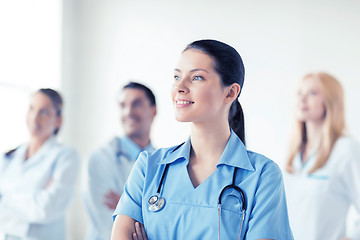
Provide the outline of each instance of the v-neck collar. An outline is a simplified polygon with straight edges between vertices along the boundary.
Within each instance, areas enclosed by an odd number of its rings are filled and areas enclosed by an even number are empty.
[[[250,161],[248,155],[246,148],[242,142],[233,130],[231,130],[231,134],[226,146],[218,162],[217,166],[223,165],[227,165],[244,169],[251,171],[255,171],[255,170]],[[191,141],[189,136],[186,142],[179,147],[177,146],[170,149],[170,153],[163,159],[158,164],[169,164],[178,161],[185,160],[187,163],[189,160],[191,145]]]

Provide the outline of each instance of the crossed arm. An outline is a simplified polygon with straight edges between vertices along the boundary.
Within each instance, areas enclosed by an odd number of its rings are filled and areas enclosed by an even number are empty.
[[[117,215],[114,222],[111,236],[111,240],[146,240],[148,239],[143,225],[130,217],[125,215]]]
[[[113,226],[111,237],[111,240],[148,240],[144,227],[144,225],[129,217],[125,215],[118,215],[115,220]],[[270,239],[258,239],[261,240],[272,240]]]

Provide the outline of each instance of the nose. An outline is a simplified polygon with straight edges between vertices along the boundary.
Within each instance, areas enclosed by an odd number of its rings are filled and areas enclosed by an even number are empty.
[[[298,102],[305,103],[307,98],[307,94],[305,94],[300,92],[299,91],[298,96],[297,98]]]
[[[35,112],[30,110],[29,112],[28,110],[28,119],[29,119],[31,123],[37,123],[38,119],[39,119],[39,115]]]
[[[307,99],[308,95],[306,94],[302,94],[300,100],[302,101],[300,102],[306,103],[307,101]]]
[[[136,108],[135,107],[130,105],[131,106],[126,106],[121,109],[121,113],[123,117],[129,117],[134,115],[136,111]]]
[[[122,115],[124,116],[128,116],[129,115],[131,111],[131,107],[127,106],[126,107],[122,107],[121,112]]]
[[[175,81],[174,86],[174,90],[179,93],[187,93],[189,92],[189,88],[187,86],[186,79],[185,78]]]

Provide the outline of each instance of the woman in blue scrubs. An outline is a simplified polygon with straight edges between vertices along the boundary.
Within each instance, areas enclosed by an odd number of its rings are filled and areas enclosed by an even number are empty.
[[[111,239],[217,239],[269,239],[286,240],[293,239],[289,224],[282,176],[277,164],[262,155],[247,150],[245,146],[244,119],[242,109],[238,100],[244,81],[244,66],[241,58],[235,49],[224,43],[213,40],[200,40],[189,44],[183,52],[174,71],[174,82],[172,92],[172,99],[175,109],[175,116],[178,121],[191,123],[191,134],[186,142],[177,146],[156,151],[152,154],[142,153],[136,162],[114,214],[114,224]]]

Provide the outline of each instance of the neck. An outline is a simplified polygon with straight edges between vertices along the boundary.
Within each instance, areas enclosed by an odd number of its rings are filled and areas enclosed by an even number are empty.
[[[26,155],[26,160],[35,154],[42,146],[46,140],[46,139],[31,138],[29,144]]]
[[[148,134],[147,136],[143,137],[139,137],[129,136],[128,137],[134,142],[142,149],[143,149],[148,146],[150,142],[150,138]]]
[[[313,150],[313,151],[319,147],[322,139],[322,133],[323,121],[321,122],[307,122],[306,125],[306,131],[307,137],[306,148],[309,150]]]
[[[195,161],[198,163],[202,163],[206,165],[216,166],[225,148],[231,133],[228,123],[224,124],[219,123],[214,125],[208,126],[193,123],[191,126],[191,142],[192,148],[190,156],[190,161]]]

